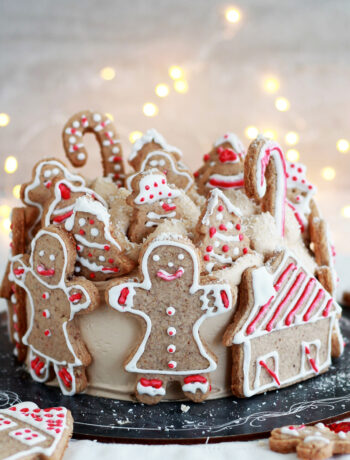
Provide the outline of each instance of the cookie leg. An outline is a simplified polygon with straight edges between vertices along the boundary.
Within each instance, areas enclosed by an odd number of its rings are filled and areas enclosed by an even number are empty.
[[[37,355],[31,350],[29,360],[30,358],[30,369],[29,369],[31,377],[36,381],[41,382],[46,382],[49,378],[49,373],[50,365],[49,361],[41,356]]]
[[[145,374],[147,375],[138,375],[135,394],[137,399],[141,402],[150,405],[157,404],[166,394],[167,376],[160,376]]]
[[[199,374],[195,375],[185,376],[183,380],[182,390],[185,396],[189,399],[195,402],[200,402],[205,400],[208,396],[211,389],[210,381],[208,374]]]
[[[67,366],[59,365],[54,364],[54,368],[59,385],[62,392],[65,395],[71,396],[82,391],[86,388],[87,384],[87,379],[84,367],[80,366],[66,365]]]

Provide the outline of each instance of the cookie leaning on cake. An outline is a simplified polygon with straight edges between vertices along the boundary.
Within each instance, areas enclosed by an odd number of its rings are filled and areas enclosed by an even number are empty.
[[[281,147],[275,142],[260,136],[250,144],[247,153],[236,135],[229,133],[218,139],[199,170],[193,174],[183,162],[181,150],[168,144],[156,130],[149,130],[133,146],[129,161],[134,171],[126,175],[120,140],[111,120],[99,112],[83,111],[72,116],[63,129],[63,143],[68,160],[76,167],[85,165],[88,155],[84,143],[84,133],[93,132],[100,146],[104,174],[90,182],[57,159],[43,159],[34,166],[31,180],[20,188],[24,207],[14,209],[12,223],[12,250],[0,293],[8,302],[12,340],[19,358],[25,361],[32,378],[39,382],[48,382],[55,377],[63,393],[69,395],[82,391],[100,379],[108,386],[120,378],[141,402],[153,404],[168,396],[169,383],[174,382],[186,398],[198,402],[210,397],[219,397],[225,388],[227,372],[232,372],[231,390],[237,396],[244,397],[284,387],[327,371],[333,357],[340,356],[344,348],[339,326],[341,309],[334,299],[337,278],[334,268],[334,252],[326,222],[322,218],[314,199],[315,187],[307,181],[305,166],[286,162]],[[125,341],[121,332],[113,337],[113,348],[123,353],[124,363],[116,367],[94,349],[105,332],[86,328],[83,316],[108,315],[132,330]],[[102,365],[106,371],[101,377],[95,369]],[[106,341],[105,353],[111,352]]]

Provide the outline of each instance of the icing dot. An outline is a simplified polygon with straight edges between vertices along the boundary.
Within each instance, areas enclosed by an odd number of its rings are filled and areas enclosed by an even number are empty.
[[[53,261],[54,261],[56,257],[55,256],[54,254],[51,254],[49,257],[50,260]]]
[[[97,122],[101,121],[101,115],[97,113],[94,113],[93,115],[93,119],[96,123]]]
[[[82,159],[83,161],[86,157],[85,153],[81,152],[77,155],[77,159],[82,161]]]
[[[75,268],[75,272],[79,273],[81,271],[81,267],[77,266]]]
[[[39,252],[39,256],[41,257],[44,256],[45,252],[46,251],[42,250]]]
[[[244,238],[244,235],[243,234],[239,234],[239,239],[241,242]]]
[[[205,162],[208,161],[210,157],[209,154],[205,154],[203,157],[203,159]]]
[[[160,259],[161,258],[157,255],[155,255],[151,258],[155,261],[159,261]]]
[[[91,279],[94,279],[96,275],[94,273],[90,273],[90,275],[89,275]]]
[[[167,347],[167,351],[170,353],[174,353],[176,350],[176,346],[172,344],[171,344]]]
[[[104,246],[104,250],[109,251],[110,250],[110,246],[106,245]]]
[[[42,298],[46,300],[49,299],[50,296],[48,292],[44,292],[42,295]]]
[[[218,210],[219,212],[223,211],[224,207],[221,205],[218,206]]]
[[[166,312],[168,316],[172,316],[174,315],[176,311],[174,307],[168,307],[166,310]]]
[[[150,163],[150,165],[154,167],[158,165],[158,161],[156,160],[151,160]]]
[[[235,228],[237,228],[235,229],[239,231],[241,229],[241,225],[240,224],[236,224]]]
[[[174,266],[173,262],[169,262],[168,265],[168,267],[173,267]]]
[[[178,259],[181,260],[185,259],[184,258],[184,253],[183,255],[182,253],[178,255]]]
[[[51,331],[48,329],[47,328],[44,332],[44,334],[46,337],[50,337],[51,335]]]
[[[80,229],[79,232],[80,235],[85,235],[85,231],[82,229]]]
[[[58,168],[54,168],[53,171],[52,171],[55,176],[57,176],[59,173],[59,169]]]
[[[78,221],[78,222],[80,226],[84,226],[86,222],[87,221],[83,218],[80,218]]]
[[[205,261],[209,261],[210,260],[210,256],[208,255],[204,255],[204,257],[203,257]]]
[[[164,166],[165,165],[165,161],[166,160],[163,159],[159,160],[159,164],[160,166]]]
[[[74,144],[76,141],[76,137],[74,136],[70,136],[69,139],[69,143]]]
[[[217,220],[222,220],[223,218],[223,214],[222,213],[218,213],[216,217]]]
[[[207,252],[211,252],[213,249],[213,247],[211,246],[207,246],[206,250]]]
[[[108,261],[108,263],[113,264],[114,263],[114,259],[113,258],[109,258]]]
[[[228,252],[229,250],[229,246],[228,245],[224,245],[222,248],[223,252]]]
[[[173,195],[172,194],[170,191],[168,194],[169,197]]]
[[[92,236],[98,236],[99,232],[100,231],[96,228],[92,228],[90,232]]]
[[[178,364],[174,361],[169,361],[168,363],[168,367],[171,369],[175,369],[177,365]]]
[[[154,195],[152,194],[150,194],[149,198],[152,199],[154,198]]]
[[[168,327],[167,330],[167,334],[170,336],[175,336],[176,334],[176,329],[173,327]]]
[[[149,184],[148,186],[147,184],[145,187],[146,190],[149,190],[150,188]]]
[[[50,315],[50,311],[48,309],[44,309],[46,310],[43,310],[42,315],[44,318],[48,318],[52,315]]]
[[[247,254],[248,252],[248,248],[243,248],[243,254]]]
[[[234,255],[238,256],[239,254],[239,248],[237,247],[235,247],[233,251]]]
[[[95,222],[94,219],[90,219],[89,222],[92,226]]]
[[[51,170],[45,170],[44,172],[44,176],[45,178],[49,178],[51,175]]]
[[[76,119],[72,124],[74,128],[78,128],[80,125],[80,124]]]
[[[103,256],[99,256],[99,260],[103,262],[104,260],[105,262],[105,257]]]
[[[214,245],[216,248],[219,247],[219,243],[220,245],[219,241],[215,241],[214,244]]]
[[[143,197],[139,200],[142,202],[144,202],[145,199]]]

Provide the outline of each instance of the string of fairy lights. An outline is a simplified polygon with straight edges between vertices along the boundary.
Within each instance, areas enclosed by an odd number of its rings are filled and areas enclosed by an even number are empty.
[[[164,81],[157,84],[154,89],[155,97],[164,99],[173,91],[182,94],[186,94],[190,89],[189,83],[186,77],[186,69],[178,65],[170,65],[168,69],[168,76],[171,80],[167,82]],[[275,75],[262,78],[262,90],[271,95],[275,96],[274,103],[275,109],[281,112],[286,112],[290,110],[291,104],[289,100],[281,94],[281,82],[278,76]],[[289,131],[284,136],[284,141],[288,147],[286,151],[286,158],[292,162],[297,162],[300,158],[300,154],[297,148],[300,138],[300,134],[294,131]],[[0,207],[0,232],[8,234],[10,230],[10,216],[11,210],[10,206],[3,203]],[[228,7],[224,12],[224,18],[228,25],[233,27],[242,20],[242,11],[235,7]],[[246,138],[250,140],[255,138],[261,130],[265,136],[273,139],[277,139],[277,132],[273,129],[262,130],[255,126],[247,126],[244,132]],[[142,104],[141,109],[145,117],[155,117],[159,115],[159,108],[156,101],[147,101]],[[18,161],[16,157],[12,155],[5,158],[3,167],[6,174],[14,174],[18,167]],[[335,147],[340,154],[350,154],[350,141],[344,137],[335,141]],[[100,70],[100,78],[105,81],[112,81],[116,76],[116,71],[113,67],[107,66]],[[331,181],[335,179],[336,175],[336,171],[334,167],[330,166],[324,166],[320,171],[321,177],[327,181]],[[11,123],[11,118],[9,114],[5,113],[0,113],[0,129],[5,128]],[[140,131],[136,130],[129,133],[129,141],[133,143],[144,134]],[[345,218],[350,218],[350,204],[345,206],[341,210],[341,215]],[[20,184],[15,184],[12,189],[12,195],[19,200],[20,190]],[[112,114],[105,114],[108,116],[113,120]]]

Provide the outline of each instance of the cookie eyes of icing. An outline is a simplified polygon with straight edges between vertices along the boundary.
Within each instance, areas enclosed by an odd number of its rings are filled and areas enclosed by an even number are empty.
[[[53,254],[52,253],[49,257],[50,260],[53,261],[55,260],[55,255]]]
[[[159,255],[155,255],[151,258],[155,261],[156,261],[156,262],[160,260],[160,259]]]
[[[45,178],[49,178],[51,175],[51,170],[45,170],[43,175],[44,175]]]
[[[179,261],[180,260],[183,260],[184,258],[184,254],[180,253],[178,256]]]
[[[91,233],[92,236],[98,236],[99,232],[97,228],[92,228],[90,233]]]
[[[175,265],[171,262],[169,262],[168,265],[168,267],[172,267]]]
[[[44,256],[45,252],[46,251],[42,250],[39,252],[39,256],[41,257]]]
[[[59,173],[59,169],[57,168],[52,169],[54,170],[46,169],[43,174],[45,178],[48,178],[52,176],[50,175],[57,176]]]
[[[84,226],[86,222],[87,221],[83,218],[80,218],[79,221],[78,220],[80,226]]]

